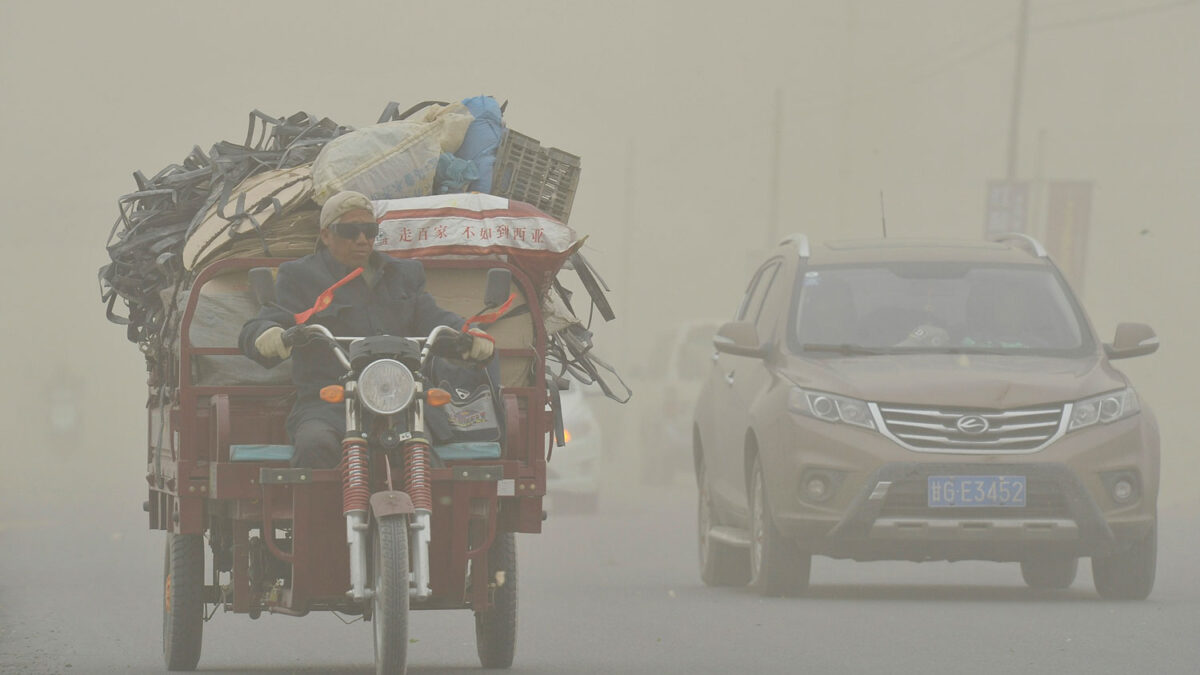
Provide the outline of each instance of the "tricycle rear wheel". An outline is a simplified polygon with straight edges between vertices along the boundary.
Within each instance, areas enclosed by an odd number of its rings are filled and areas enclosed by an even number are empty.
[[[475,613],[477,650],[482,667],[490,669],[505,669],[511,667],[514,657],[517,620],[517,567],[515,537],[512,532],[497,533],[487,553],[490,582],[496,584],[492,591],[492,604],[489,609]]]
[[[201,650],[204,613],[203,595],[204,587],[204,541],[201,535],[168,534],[165,549],[164,573],[163,630],[163,653],[167,669],[171,671],[191,671],[197,667]]]
[[[376,520],[373,530],[372,553],[374,576],[372,619],[374,630],[374,648],[377,675],[395,675],[405,673],[408,640],[409,590],[408,527],[408,516],[391,516]]]

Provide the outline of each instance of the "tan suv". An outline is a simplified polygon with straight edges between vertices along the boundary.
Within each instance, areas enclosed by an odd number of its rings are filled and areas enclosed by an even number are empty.
[[[710,585],[754,584],[764,595],[796,595],[808,586],[812,554],[859,560],[982,560],[1019,562],[1024,579],[1033,588],[1065,588],[1075,580],[1079,557],[1090,557],[1097,591],[1105,598],[1144,599],[1153,587],[1156,561],[1156,504],[1159,481],[1159,439],[1156,420],[1111,360],[1153,353],[1159,345],[1153,330],[1142,324],[1120,323],[1112,344],[1102,344],[1062,276],[1036,241],[1020,234],[995,242],[891,239],[837,242],[811,247],[803,234],[785,239],[754,275],[734,319],[717,330],[712,367],[694,413],[694,458],[699,491],[699,546],[701,577]]]

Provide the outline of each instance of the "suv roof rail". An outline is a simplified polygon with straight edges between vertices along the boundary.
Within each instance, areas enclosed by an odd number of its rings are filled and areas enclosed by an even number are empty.
[[[1040,242],[1030,235],[1022,233],[1010,232],[1012,233],[1003,233],[995,236],[991,239],[996,242],[1017,241],[1022,242],[1028,245],[1034,255],[1038,257],[1044,258],[1048,257],[1047,252]]]
[[[780,242],[779,246],[784,246],[793,244],[797,246],[798,254],[801,259],[806,259],[810,257],[810,249],[807,235],[800,233],[796,233],[788,236]]]

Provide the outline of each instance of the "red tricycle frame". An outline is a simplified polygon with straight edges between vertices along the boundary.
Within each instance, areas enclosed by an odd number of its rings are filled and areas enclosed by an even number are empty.
[[[284,426],[295,393],[291,385],[201,385],[192,380],[197,357],[241,355],[236,346],[195,347],[188,337],[204,284],[219,276],[256,267],[277,267],[289,258],[236,258],[213,263],[197,274],[179,320],[177,386],[166,394],[151,387],[148,432],[149,527],[178,535],[204,535],[211,550],[211,582],[204,586],[203,602],[256,617],[261,611],[301,616],[313,610],[362,611],[346,596],[350,585],[345,523],[342,512],[342,477],[339,469],[291,470],[285,462],[230,461],[230,446],[237,444],[287,444]],[[498,357],[526,357],[533,361],[526,386],[503,387],[500,394],[506,432],[499,459],[450,461],[432,469],[433,506],[430,548],[430,597],[412,604],[412,609],[467,608],[482,612],[490,606],[487,554],[497,532],[540,533],[546,476],[546,444],[552,430],[553,413],[548,411],[545,372],[546,337],[535,286],[525,273],[502,259],[423,259],[426,269],[468,269],[507,268],[527,302],[534,334],[531,346],[498,348]],[[261,582],[264,555],[274,559],[269,565],[286,565],[283,580],[270,586]],[[403,485],[402,467],[390,467],[395,485]],[[220,572],[229,573],[228,583],[221,583]],[[291,534],[279,540],[279,530]]]

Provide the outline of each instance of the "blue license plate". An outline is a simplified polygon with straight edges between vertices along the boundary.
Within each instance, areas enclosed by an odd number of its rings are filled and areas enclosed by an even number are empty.
[[[927,480],[928,507],[1024,507],[1026,503],[1026,476],[930,476]]]

